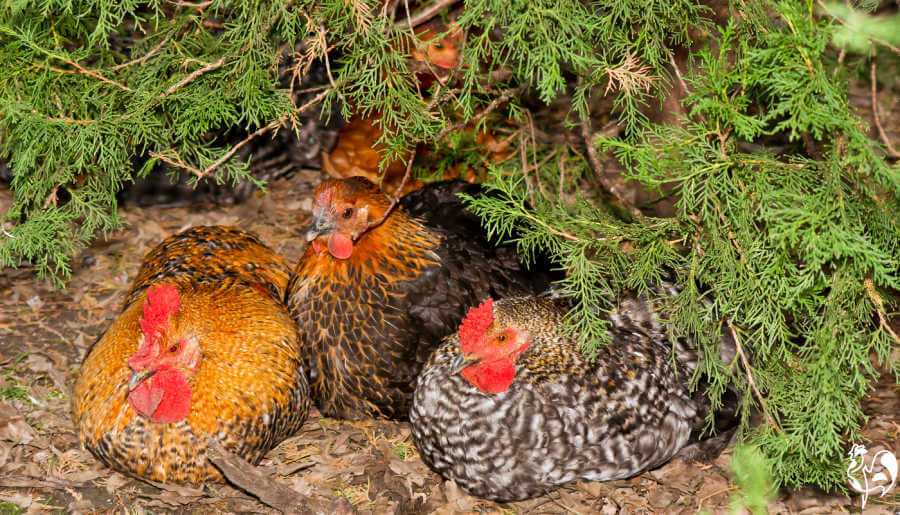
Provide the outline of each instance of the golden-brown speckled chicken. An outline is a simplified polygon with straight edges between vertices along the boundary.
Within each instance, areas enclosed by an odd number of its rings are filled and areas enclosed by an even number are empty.
[[[368,179],[358,177],[323,182],[316,190],[313,208],[314,221],[306,236],[311,241],[289,281],[286,302],[296,322],[300,336],[301,352],[310,372],[312,397],[324,415],[353,419],[370,417],[407,418],[415,377],[441,337],[455,329],[469,305],[491,296],[534,294],[544,291],[557,276],[547,261],[525,267],[512,244],[499,244],[487,237],[478,217],[467,211],[457,193],[479,196],[486,194],[480,186],[459,181],[444,181],[430,184],[403,197],[392,212],[388,198]]]
[[[158,481],[191,482],[221,480],[221,475],[206,458],[208,438],[216,438],[228,449],[255,463],[274,446],[298,430],[307,416],[309,404],[308,385],[300,360],[295,327],[281,301],[289,274],[288,264],[252,235],[233,227],[195,227],[168,238],[146,256],[118,317],[90,349],[82,364],[71,400],[76,429],[83,445],[108,466],[126,473]]]

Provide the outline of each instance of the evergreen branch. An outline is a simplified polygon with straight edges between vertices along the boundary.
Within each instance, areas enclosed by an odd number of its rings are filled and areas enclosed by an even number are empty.
[[[167,0],[172,4],[179,7],[185,7],[199,9],[197,10],[202,10],[214,3],[214,0],[208,0],[201,2],[196,3],[183,1],[179,0]]]
[[[581,134],[585,143],[589,161],[594,172],[594,175],[604,188],[615,196],[621,205],[638,220],[644,220],[644,215],[638,209],[625,199],[624,193],[617,184],[607,178],[602,164],[593,141],[593,134],[590,126],[589,115],[582,116],[580,122]]]
[[[64,70],[46,66],[49,70],[61,73],[67,73],[71,74],[78,73],[84,74],[95,78],[105,83],[113,85],[128,92],[133,92],[133,90],[125,85],[107,78],[96,71],[87,69],[76,62],[64,56],[57,55],[48,51],[47,54],[76,68],[77,71],[69,70]]]
[[[741,262],[743,263],[747,271],[749,277],[753,277],[753,270],[748,259],[747,258],[737,241],[733,231],[728,226],[728,224],[722,213],[719,202],[715,199],[714,205],[719,218],[723,225],[723,227],[727,229],[727,234],[731,242],[734,246],[740,257]]]
[[[141,57],[128,62],[113,66],[107,69],[112,70],[118,70],[132,66],[138,64],[143,64],[159,51],[169,41],[171,34],[167,34],[165,38],[145,55]]]
[[[472,123],[476,123],[487,116],[499,107],[510,101],[513,97],[526,89],[530,85],[526,82],[521,84],[517,87],[505,90],[500,96],[495,99],[483,110],[471,118],[447,127],[440,132],[433,140],[436,143],[448,134],[452,132],[460,129]]]
[[[900,56],[900,48],[882,39],[866,34],[865,37],[871,41],[879,44],[888,48]],[[830,16],[844,26],[848,28],[852,27],[845,21],[836,14],[832,12],[822,0],[816,0],[818,5]]]
[[[202,172],[198,169],[182,161],[176,150],[170,151],[176,156],[174,159],[162,154],[152,151],[148,152],[151,157],[157,158],[173,166],[181,168],[191,172],[198,177],[202,177],[203,176]]]
[[[406,22],[409,28],[415,27],[429,20],[447,7],[452,5],[459,0],[435,0],[432,4],[422,9],[410,17],[407,6],[407,17]]]
[[[165,91],[160,97],[160,99],[164,97],[172,94],[198,77],[208,72],[216,69],[222,66],[228,57],[224,56],[216,61],[209,63],[205,66],[187,75],[180,81]]]
[[[306,111],[307,109],[321,101],[330,93],[333,91],[335,91],[333,87],[329,88],[327,87],[323,91],[308,101],[303,105],[295,110],[290,116],[295,116]]]
[[[553,234],[575,242],[583,243],[585,241],[580,238],[567,232],[561,231],[549,224],[541,218],[539,218],[526,210],[522,210],[519,214],[521,216],[528,219]],[[607,238],[595,238],[596,241],[603,241]]]
[[[255,138],[266,132],[282,125],[287,120],[288,116],[295,116],[303,112],[310,107],[325,98],[332,90],[328,89],[322,92],[292,113],[286,114],[253,132],[241,141],[236,144],[228,151],[207,167],[202,171],[184,162],[173,149],[176,156],[176,160],[156,152],[150,151],[149,154],[167,163],[191,172],[199,179],[203,179],[229,159],[241,148]]]
[[[890,155],[894,157],[900,157],[900,153],[894,148],[882,125],[879,113],[879,108],[877,98],[876,58],[877,56],[875,48],[873,46],[870,69],[871,93],[872,106],[874,121],[880,137]]]
[[[87,119],[75,119],[68,117],[59,117],[61,118],[47,116],[33,109],[28,110],[34,114],[39,116],[42,118],[52,122],[68,123],[75,124],[88,124],[93,123],[97,120]]]
[[[266,132],[282,125],[288,117],[285,115],[280,118],[275,120],[264,126],[252,133],[235,145],[227,152],[201,172],[197,177],[201,179],[205,177],[234,155],[237,151],[253,139]]]
[[[737,332],[730,320],[726,318],[725,321],[729,328],[736,345],[736,351],[740,358],[746,372],[748,382],[755,395],[760,403],[761,408],[768,422],[772,426],[776,433],[780,433],[779,427],[770,414],[763,397],[755,382],[749,362],[743,350],[741,342]]]
[[[900,344],[900,338],[887,322],[886,318],[883,312],[884,308],[883,301],[875,289],[873,281],[868,276],[864,280],[865,289],[868,295],[876,307],[876,312],[879,319],[880,326],[887,331],[898,344]]]

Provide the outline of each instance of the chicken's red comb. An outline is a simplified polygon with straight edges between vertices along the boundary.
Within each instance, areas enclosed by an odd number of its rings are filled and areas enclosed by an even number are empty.
[[[148,289],[147,298],[143,305],[143,315],[139,321],[144,338],[138,351],[129,358],[129,365],[136,369],[146,366],[146,362],[156,355],[156,341],[160,332],[168,325],[171,314],[179,310],[181,303],[179,291],[172,285],[163,283],[158,285],[152,286]]]
[[[488,298],[479,306],[470,308],[467,315],[461,323],[458,332],[461,350],[465,353],[474,351],[479,342],[487,329],[493,321],[493,302],[492,298]]]

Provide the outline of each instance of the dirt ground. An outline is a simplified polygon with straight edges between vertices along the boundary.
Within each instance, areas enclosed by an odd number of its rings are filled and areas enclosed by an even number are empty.
[[[253,497],[226,485],[212,485],[188,487],[150,484],[129,478],[105,468],[78,444],[70,417],[69,396],[77,368],[87,348],[111,321],[145,253],[168,235],[194,225],[215,224],[235,225],[254,232],[279,253],[296,261],[305,244],[301,234],[309,215],[312,188],[322,179],[320,171],[303,171],[272,184],[267,194],[257,194],[244,204],[229,207],[201,204],[178,207],[122,208],[128,228],[99,241],[76,258],[73,277],[65,290],[53,290],[47,282],[35,280],[30,269],[0,271],[0,513],[35,513],[41,511],[89,513],[198,512],[273,512]],[[305,497],[310,511],[320,513],[446,513],[469,512],[506,513],[662,513],[727,512],[734,487],[730,476],[730,450],[711,463],[687,464],[679,460],[630,480],[572,484],[535,500],[501,505],[472,498],[430,471],[418,458],[406,423],[377,421],[345,422],[322,417],[315,411],[300,432],[273,450],[258,469]],[[900,403],[897,386],[886,376],[864,405],[871,418],[863,433],[870,438],[889,443],[900,456]],[[859,512],[860,499],[806,490],[781,493],[770,509],[778,513]],[[897,491],[885,498],[869,502],[866,513],[898,513],[900,498]],[[5,212],[11,201],[10,191],[0,189],[0,212]]]

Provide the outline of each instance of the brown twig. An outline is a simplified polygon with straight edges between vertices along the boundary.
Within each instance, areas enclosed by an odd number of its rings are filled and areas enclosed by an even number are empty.
[[[63,61],[77,69],[77,73],[81,73],[95,78],[101,81],[115,86],[131,93],[133,90],[125,85],[107,78],[94,70],[89,70],[74,61],[67,58],[54,55],[54,57]],[[65,73],[76,73],[75,71],[67,70],[62,70],[46,66],[46,68],[56,72]]]
[[[676,63],[672,54],[669,54],[669,62],[673,68],[676,77],[683,91],[684,95],[689,95],[689,90],[683,78],[679,68]]]
[[[223,474],[233,484],[256,497],[263,503],[285,513],[295,513],[301,510],[307,511],[306,499],[297,492],[276,482],[269,476],[263,473],[240,457],[225,449],[219,441],[214,438],[209,438],[208,458]]]
[[[52,190],[46,199],[44,205],[44,209],[48,208],[51,204],[56,206],[58,202],[58,198],[57,193],[58,195],[59,184],[52,189]]]
[[[319,102],[327,96],[333,89],[329,88],[323,91],[311,99],[302,106],[298,108],[292,113],[291,112],[292,117],[304,112],[310,107],[315,104]]]
[[[415,27],[429,20],[439,13],[447,7],[455,3],[458,0],[435,0],[432,4],[424,8],[411,17],[407,16],[406,22],[410,28]]]
[[[439,83],[437,88],[426,107],[429,112],[436,106],[444,103],[450,99],[458,100],[457,94],[461,92],[463,88],[449,88],[445,90],[441,84]]]
[[[519,140],[519,146],[522,170],[522,174],[526,184],[529,200],[532,205],[535,205],[533,187],[528,177],[529,171],[526,148],[525,135],[521,133]]]
[[[559,167],[560,175],[558,189],[558,201],[562,202],[564,190],[565,182],[565,173],[566,169],[565,165],[566,163],[567,151],[561,154],[559,163]]]
[[[617,184],[607,178],[595,146],[593,142],[593,136],[589,119],[586,115],[580,120],[581,132],[587,151],[589,161],[596,177],[603,187],[615,196],[622,206],[638,220],[644,220],[644,215],[638,209],[625,199],[624,193]]]
[[[537,170],[548,162],[558,153],[558,149],[555,149],[549,153],[539,162],[535,164],[528,167],[525,171],[525,173],[529,173],[534,170]],[[544,193],[543,189],[541,186],[542,194]]]
[[[54,122],[66,123],[83,124],[87,124],[95,122],[97,120],[87,120],[75,119],[68,117],[64,117],[60,118],[47,116],[33,109],[29,111],[47,120]]]
[[[872,59],[870,70],[871,90],[872,106],[874,121],[880,136],[889,154],[893,157],[900,157],[897,151],[893,146],[882,125],[878,109],[877,94],[876,59],[877,54],[873,46]]]
[[[202,171],[184,162],[176,152],[172,151],[176,155],[175,159],[153,151],[148,152],[150,155],[159,159],[169,164],[189,171],[201,179],[207,176],[219,166],[233,156],[237,151],[256,137],[266,132],[284,124],[287,118],[295,116],[303,112],[307,109],[321,100],[330,93],[331,89],[326,89],[299,108],[293,112],[273,121],[249,135],[244,139],[235,145],[227,152],[214,162]]]
[[[400,184],[394,194],[390,205],[379,219],[367,225],[360,235],[382,224],[393,210],[399,201],[403,189],[410,175],[413,162],[416,156],[416,149],[414,148],[409,158],[405,172]]]
[[[325,64],[327,76],[332,88],[340,98],[342,102],[346,103],[346,100],[338,87],[334,79],[331,71],[329,55],[327,50],[322,56]],[[319,29],[319,33],[321,40],[322,48],[328,48],[325,29],[320,24]]]
[[[537,164],[535,128],[532,117],[529,111],[525,111],[527,117],[530,130],[530,134],[532,155],[532,159],[535,163],[535,177],[537,184],[542,196],[546,198],[547,196],[540,177],[539,169],[548,159],[543,160],[540,164]]]
[[[780,433],[780,428],[774,420],[768,410],[764,399],[755,382],[749,362],[744,352],[738,335],[732,323],[726,317],[725,321],[729,328],[735,342],[736,350],[746,371],[748,382],[757,398],[760,403],[764,416],[774,429],[776,433]]]
[[[837,60],[837,66],[835,66],[833,73],[833,77],[837,77],[837,75],[844,62],[846,54],[846,48],[842,48],[839,53]]]
[[[435,142],[439,141],[449,133],[464,127],[471,123],[475,123],[488,115],[502,105],[510,101],[512,97],[526,89],[530,85],[526,82],[514,88],[509,89],[503,92],[500,96],[495,99],[483,110],[470,119],[457,123],[442,130],[434,139]]]
[[[265,126],[250,134],[245,139],[233,146],[231,150],[227,152],[201,172],[197,177],[202,178],[206,176],[223,163],[232,157],[237,151],[256,137],[266,132],[282,125],[288,116],[284,116],[275,120],[274,120]]]
[[[876,307],[876,311],[879,318],[880,326],[887,331],[898,344],[900,344],[900,338],[887,322],[886,318],[883,312],[884,306],[883,301],[875,289],[874,283],[870,278],[866,277],[864,283],[868,295]]]
[[[703,502],[716,496],[731,491],[735,490],[739,487],[736,485],[732,485],[725,488],[720,489],[699,499],[698,502],[698,509],[702,506]]]
[[[53,488],[57,489],[70,488],[82,488],[89,485],[85,482],[78,483],[47,477],[38,477],[27,475],[0,475],[0,487],[9,488]]]
[[[170,3],[176,6],[193,8],[201,10],[204,9],[213,3],[214,0],[207,0],[203,2],[199,2],[195,3],[182,1],[169,0],[169,4]]]
[[[380,15],[382,17],[389,21],[393,19],[395,12],[395,10],[399,4],[399,0],[388,0],[383,3]]]
[[[137,59],[108,68],[110,70],[117,70],[121,69],[137,64],[141,64],[147,61],[154,55],[167,43],[170,38],[170,34],[167,34],[165,38],[145,55]]]
[[[218,60],[207,65],[189,74],[180,81],[165,91],[165,92],[161,97],[170,95],[201,75],[218,68],[222,66],[226,60],[226,57],[223,57]]]
[[[189,171],[194,174],[200,176],[202,172],[198,169],[183,162],[178,154],[174,150],[171,152],[175,153],[176,157],[175,159],[169,157],[159,153],[152,151],[148,152],[151,157],[155,157],[173,166],[179,167]]]

